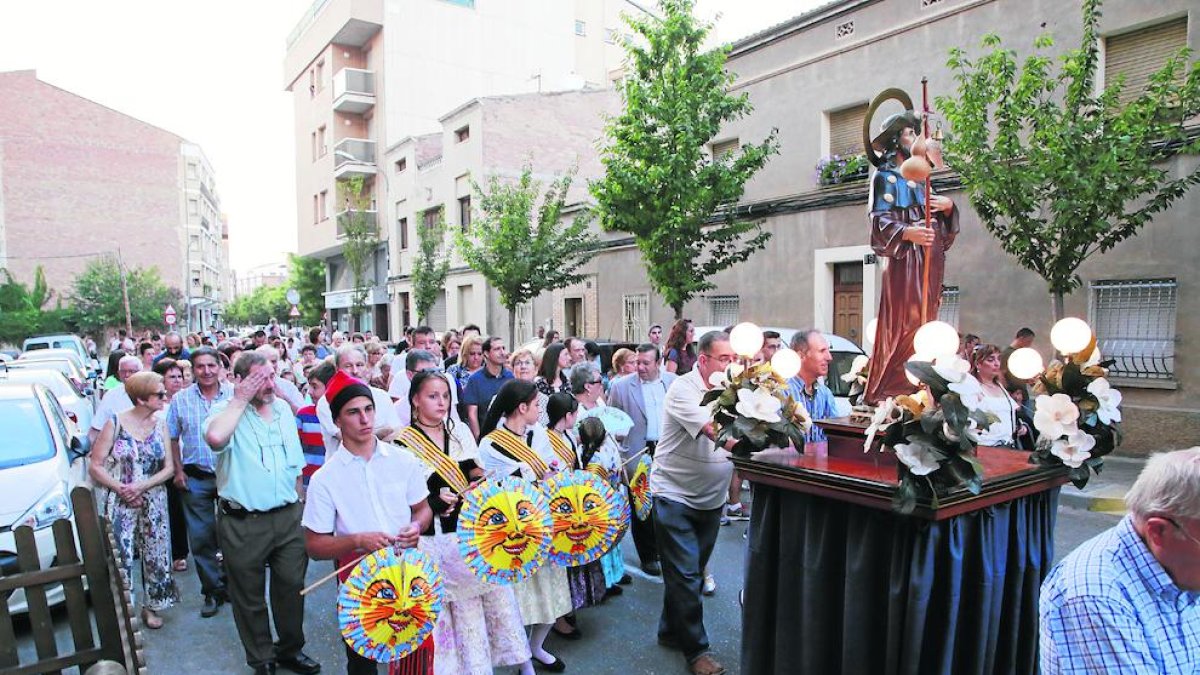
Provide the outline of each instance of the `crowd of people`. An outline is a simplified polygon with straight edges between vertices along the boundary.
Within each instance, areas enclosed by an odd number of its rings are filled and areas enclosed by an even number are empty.
[[[749,517],[740,499],[741,483],[701,401],[713,375],[736,360],[726,330],[696,337],[689,321],[679,321],[666,333],[654,325],[643,344],[606,355],[595,343],[549,331],[539,346],[510,352],[504,340],[469,326],[438,336],[430,327],[414,327],[394,346],[366,333],[310,331],[300,336],[272,326],[243,338],[223,334],[114,339],[104,396],[94,420],[91,468],[102,510],[111,523],[127,566],[138,556],[143,570],[142,617],[147,628],[161,627],[162,613],[180,598],[171,573],[185,571],[191,554],[204,599],[200,616],[213,617],[229,602],[248,664],[257,672],[319,673],[321,666],[305,654],[303,585],[309,560],[334,560],[338,566],[384,547],[417,547],[436,557],[446,577],[446,605],[430,638],[414,654],[389,666],[391,673],[485,673],[506,665],[528,675],[538,670],[561,673],[567,666],[547,645],[547,639],[584,639],[577,616],[623,591],[631,579],[617,546],[592,564],[567,568],[545,565],[526,581],[508,587],[481,582],[463,563],[455,535],[463,491],[487,478],[514,475],[538,483],[563,470],[590,469],[623,490],[622,469],[642,452],[652,457],[650,518],[632,520],[629,530],[641,572],[664,580],[657,642],[680,652],[695,675],[717,675],[725,670],[712,653],[704,624],[702,596],[716,591],[708,566],[721,524]],[[1023,422],[1028,392],[1005,371],[1006,353],[1033,342],[1033,332],[1023,328],[1005,350],[965,335],[961,353],[1001,421],[988,445],[1019,447],[1033,426]],[[820,330],[797,331],[789,345],[802,357],[800,370],[787,385],[814,420],[836,415],[832,394],[823,382],[833,356]],[[1156,505],[1134,515],[1127,529],[1180,557],[1178,542],[1153,519],[1178,505]],[[1065,650],[1060,633],[1080,630],[1081,616],[1047,607],[1043,598],[1043,638]],[[346,647],[347,673],[376,673],[376,664]],[[759,359],[768,361],[783,344],[780,335],[767,330]],[[1058,570],[1050,577],[1059,596],[1073,592]],[[813,426],[806,441],[824,441],[822,429]],[[1182,510],[1176,516],[1193,525],[1196,514]]]
[[[680,321],[668,333],[654,325],[644,345],[604,355],[596,343],[550,331],[536,347],[509,351],[505,341],[470,325],[438,335],[429,327],[414,327],[392,346],[367,333],[292,332],[274,323],[241,337],[224,332],[128,336],[121,330],[111,339],[104,393],[89,434],[96,444],[89,464],[103,513],[112,523],[126,566],[142,561],[141,613],[147,628],[161,628],[165,611],[180,599],[172,574],[195,567],[203,597],[201,617],[215,617],[229,603],[248,663],[256,672],[318,672],[321,666],[305,654],[303,582],[310,559],[344,562],[385,546],[418,547],[434,552],[447,576],[448,603],[430,641],[391,672],[440,672],[490,672],[496,666],[514,666],[527,675],[537,670],[563,671],[566,664],[547,649],[546,638],[582,639],[577,612],[620,594],[631,581],[617,546],[592,564],[562,569],[547,565],[526,582],[510,587],[482,584],[461,563],[454,533],[461,496],[453,486],[511,473],[538,483],[563,470],[590,469],[624,490],[622,467],[644,450],[654,456],[667,427],[670,384],[708,364],[689,321]],[[659,640],[677,645],[693,663],[707,650],[701,617],[675,606],[677,597],[712,594],[716,583],[705,567],[712,547],[660,546],[687,536],[663,529],[678,524],[652,518],[631,524],[642,572],[664,577],[668,588]],[[347,673],[375,672],[375,664],[347,648]],[[714,660],[694,672],[719,672]],[[733,480],[723,477],[722,506]]]

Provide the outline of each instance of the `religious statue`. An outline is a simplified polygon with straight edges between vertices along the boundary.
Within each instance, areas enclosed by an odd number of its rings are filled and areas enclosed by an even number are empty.
[[[886,117],[877,135],[870,139],[866,154],[877,169],[872,179],[869,201],[870,241],[876,255],[886,259],[876,331],[864,401],[871,405],[892,396],[912,393],[917,389],[905,377],[905,363],[914,354],[913,337],[923,323],[936,319],[940,303],[946,251],[951,247],[959,228],[957,209],[948,197],[933,194],[927,184],[929,172],[940,163],[940,154],[926,137],[922,137],[922,116],[912,110],[911,99],[902,91],[889,89],[875,98],[864,123],[864,137],[868,136],[871,114],[885,100],[900,100],[906,111]],[[925,205],[927,193],[930,212],[927,216]]]

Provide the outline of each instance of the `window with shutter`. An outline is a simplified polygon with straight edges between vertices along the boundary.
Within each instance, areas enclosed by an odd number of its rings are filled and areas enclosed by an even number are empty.
[[[829,147],[828,154],[844,156],[858,154],[864,152],[862,144],[862,126],[868,107],[867,103],[840,110],[828,112],[829,130]]]
[[[714,159],[722,157],[738,150],[740,146],[738,138],[712,143],[711,148],[712,155]]]
[[[1106,86],[1112,84],[1123,74],[1125,83],[1120,98],[1122,104],[1129,103],[1144,91],[1152,75],[1163,67],[1171,56],[1187,45],[1187,17],[1177,19],[1157,24],[1126,33],[1105,38],[1105,53],[1104,74]]]

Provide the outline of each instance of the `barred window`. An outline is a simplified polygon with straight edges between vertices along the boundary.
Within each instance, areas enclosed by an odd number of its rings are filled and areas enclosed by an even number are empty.
[[[943,286],[938,314],[938,319],[958,329],[960,317],[960,306],[959,302],[960,294],[960,290],[958,286]]]
[[[532,320],[533,314],[533,306],[531,302],[521,304],[516,306],[516,320],[515,322],[516,344],[520,345],[533,340]],[[514,345],[513,350],[518,349]]]
[[[1102,358],[1116,360],[1110,370],[1110,376],[1142,380],[1165,381],[1174,380],[1177,300],[1177,284],[1175,278],[1115,281],[1097,281],[1090,284],[1089,314],[1098,342]]]
[[[709,324],[723,327],[738,323],[740,308],[739,296],[735,295],[720,295],[707,297],[709,308]]]
[[[649,318],[649,300],[647,294],[636,294],[623,296],[624,314],[624,339],[629,342],[641,343],[645,341],[648,330]]]

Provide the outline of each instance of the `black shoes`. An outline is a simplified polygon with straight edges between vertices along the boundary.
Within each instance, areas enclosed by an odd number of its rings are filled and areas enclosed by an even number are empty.
[[[291,671],[303,675],[314,675],[321,672],[321,665],[317,662],[302,652],[298,652],[292,657],[278,660],[278,665]]]
[[[659,562],[652,560],[653,561],[644,562],[641,566],[642,571],[646,574],[653,577],[658,577],[662,575],[661,567]]]
[[[551,664],[544,663],[536,657],[532,657],[533,664],[535,669],[558,673],[565,671],[566,667],[562,659],[557,657],[555,659]]]
[[[557,636],[563,639],[574,641],[582,639],[582,632],[577,628],[568,632],[562,631],[557,628],[552,626],[551,631]],[[535,659],[535,664],[537,663],[537,659]]]
[[[221,605],[225,602],[223,596],[214,594],[205,596],[203,606],[200,612],[201,618],[211,618],[217,614]]]
[[[628,574],[624,574],[621,578],[617,583],[621,585],[628,585],[632,583],[632,577]]]

